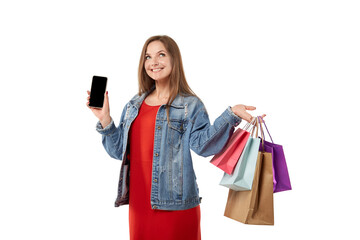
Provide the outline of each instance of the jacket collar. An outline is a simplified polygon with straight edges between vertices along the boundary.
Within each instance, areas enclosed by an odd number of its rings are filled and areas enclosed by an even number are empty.
[[[139,109],[143,101],[146,97],[147,96],[155,89],[155,85],[153,85],[151,89],[148,91],[140,95],[140,97],[137,93],[130,101],[130,103]],[[184,108],[184,97],[181,95],[179,93],[171,104],[170,106],[177,108]]]

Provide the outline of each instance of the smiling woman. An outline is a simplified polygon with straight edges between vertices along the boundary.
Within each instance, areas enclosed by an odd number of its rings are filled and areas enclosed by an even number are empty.
[[[155,83],[156,87],[155,90],[149,94],[149,96],[145,99],[146,103],[153,105],[166,104],[167,119],[169,120],[169,107],[167,107],[176,97],[179,93],[185,95],[196,96],[187,83],[184,72],[180,50],[175,41],[170,37],[163,35],[150,37],[144,44],[140,57],[138,73],[139,87],[139,96],[149,90]]]
[[[118,189],[118,195],[115,203],[116,207],[129,203],[129,217],[130,239],[135,240],[148,239],[197,240],[201,239],[200,226],[200,205],[201,199],[192,162],[190,149],[201,156],[206,157],[219,153],[226,144],[234,129],[243,119],[250,121],[252,117],[246,110],[254,110],[254,107],[239,104],[225,109],[223,113],[211,125],[205,106],[201,100],[190,88],[185,77],[180,51],[175,41],[166,35],[150,37],[144,44],[140,58],[138,75],[139,91],[124,107],[118,127],[116,127],[113,120],[110,116],[108,94],[105,95],[104,107],[100,109],[90,108],[99,119],[96,129],[102,136],[102,142],[105,149],[111,157],[122,160]]]

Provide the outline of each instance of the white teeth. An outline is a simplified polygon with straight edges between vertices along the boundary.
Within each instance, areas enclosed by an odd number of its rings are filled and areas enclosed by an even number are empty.
[[[152,71],[154,72],[158,72],[162,70],[163,69],[153,69]]]

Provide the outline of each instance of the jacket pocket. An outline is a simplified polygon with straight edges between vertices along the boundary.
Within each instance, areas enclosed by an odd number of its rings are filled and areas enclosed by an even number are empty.
[[[169,130],[167,140],[168,138],[168,144],[174,148],[177,149],[179,149],[181,145],[182,137],[186,129],[186,122],[182,120],[170,120]]]

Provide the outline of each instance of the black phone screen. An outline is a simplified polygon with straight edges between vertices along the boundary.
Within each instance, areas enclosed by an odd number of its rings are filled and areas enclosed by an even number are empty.
[[[105,90],[106,92],[107,78],[105,77],[97,76],[93,76],[92,82],[90,95],[90,99],[89,106],[98,108],[102,108],[103,106],[104,98]]]

